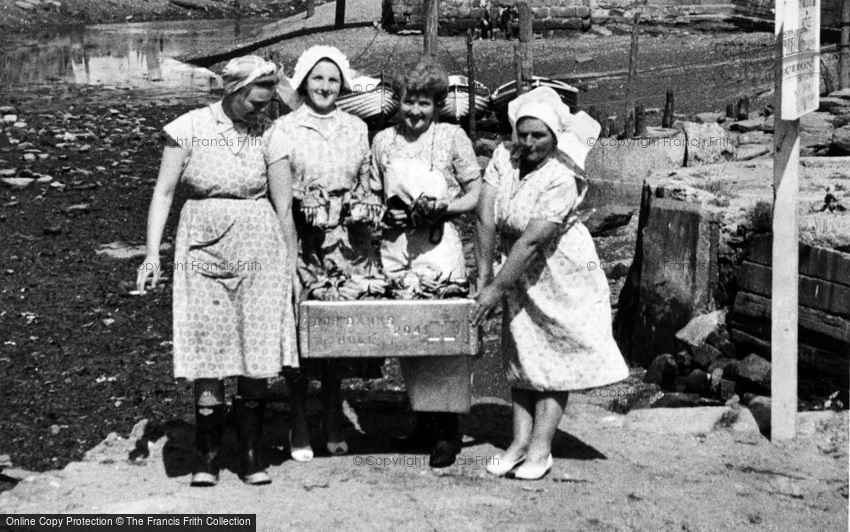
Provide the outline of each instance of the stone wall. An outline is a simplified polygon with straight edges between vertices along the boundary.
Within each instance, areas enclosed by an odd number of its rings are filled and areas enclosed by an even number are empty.
[[[731,0],[735,8],[736,22],[762,27],[767,30],[773,28],[775,16],[774,9],[776,0]],[[838,30],[840,26],[841,10],[842,3],[847,0],[821,0],[821,27],[830,30]]]
[[[590,28],[591,9],[588,0],[528,0],[533,14],[532,28],[536,33],[550,30],[586,30]],[[494,27],[498,27],[499,8],[514,5],[517,0],[441,0],[440,5],[440,18],[439,33],[444,34],[454,34],[465,31],[469,28],[475,28],[480,18],[488,11]],[[383,6],[383,16],[384,26],[392,30],[422,30],[424,26],[424,0],[385,0]]]

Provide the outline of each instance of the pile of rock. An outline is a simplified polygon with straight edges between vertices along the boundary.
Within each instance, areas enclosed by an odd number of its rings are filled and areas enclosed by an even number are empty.
[[[740,357],[735,345],[731,340],[725,326],[726,311],[721,310],[695,317],[675,335],[685,348],[674,354],[665,353],[657,356],[647,370],[644,379],[646,383],[658,385],[666,394],[651,406],[695,406],[712,402],[739,403],[742,397],[747,398],[769,394],[771,377],[771,363],[758,355],[750,353]]]

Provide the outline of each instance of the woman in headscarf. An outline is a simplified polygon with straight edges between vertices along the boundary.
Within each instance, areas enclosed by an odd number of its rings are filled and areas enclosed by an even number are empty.
[[[177,184],[190,196],[181,211],[176,237],[173,294],[174,377],[194,382],[196,431],[194,440],[200,456],[191,481],[192,486],[216,485],[220,466],[219,454],[225,415],[224,378],[237,376],[237,397],[233,400],[241,458],[240,478],[248,485],[268,484],[271,480],[261,464],[258,447],[262,426],[266,380],[279,374],[283,366],[297,366],[293,297],[296,237],[291,216],[291,187],[287,174],[273,170],[282,163],[268,167],[269,122],[261,112],[274,95],[277,78],[276,65],[253,55],[232,60],[223,68],[224,99],[179,117],[163,127],[167,141],[148,216],[146,258],[138,270],[137,289],[144,292],[149,276],[155,288],[161,273],[159,248]]]
[[[376,263],[371,246],[371,228],[380,220],[381,200],[369,189],[370,157],[367,126],[362,120],[335,107],[341,88],[351,89],[351,74],[348,60],[338,49],[328,46],[313,46],[299,56],[290,84],[305,102],[293,112],[278,119],[273,126],[281,141],[272,144],[273,158],[286,157],[285,171],[292,181],[294,192],[294,215],[299,240],[299,272],[305,285],[318,276],[331,274],[337,269],[347,275],[372,273]],[[381,360],[302,362],[301,369],[285,372],[290,390],[292,417],[290,437],[291,457],[297,461],[310,461],[313,456],[306,414],[308,375],[321,375],[323,414],[321,426],[327,450],[332,455],[346,454],[348,450],[342,427],[341,377],[347,375],[369,378],[381,378]]]
[[[450,219],[474,209],[481,186],[480,171],[471,141],[459,126],[437,122],[437,118],[448,92],[448,79],[442,68],[426,55],[393,82],[393,88],[400,99],[400,124],[377,133],[372,145],[373,189],[382,190],[387,209],[381,247],[381,260],[386,276],[400,278],[411,272],[436,272],[442,280],[465,279],[466,271],[463,250],[458,230]],[[410,435],[395,442],[398,447],[409,449],[425,446],[431,448],[430,466],[445,467],[453,464],[460,447],[458,428],[459,414],[468,412],[470,400],[471,360],[467,357],[404,357],[399,360],[417,422]]]
[[[503,300],[502,354],[513,402],[513,439],[509,447],[486,468],[491,474],[502,475],[512,472],[519,479],[541,479],[552,467],[551,444],[566,405],[569,391],[608,385],[628,377],[628,369],[613,338],[608,284],[603,271],[586,267],[589,262],[599,262],[593,241],[585,226],[576,217],[576,210],[586,194],[587,183],[582,176],[585,159],[600,130],[600,125],[582,111],[574,116],[551,88],[537,88],[509,103],[509,117],[516,137],[512,149],[502,144],[495,151],[484,176],[485,182],[478,206],[478,296],[472,320],[479,324]],[[501,236],[502,266],[493,278],[493,256],[497,231]]]

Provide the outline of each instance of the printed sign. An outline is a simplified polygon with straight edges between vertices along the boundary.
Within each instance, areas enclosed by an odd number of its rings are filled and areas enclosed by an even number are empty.
[[[467,355],[477,354],[479,345],[478,328],[471,325],[470,318],[474,301],[467,299],[401,301],[397,300],[347,301],[326,302],[322,301],[303,301],[299,306],[299,341],[301,356],[305,358],[350,358]]]
[[[777,0],[775,31],[777,38],[782,42],[782,56],[777,67],[777,76],[781,78],[782,102],[780,118],[784,120],[794,120],[809,112],[817,110],[819,103],[820,55],[820,0]]]

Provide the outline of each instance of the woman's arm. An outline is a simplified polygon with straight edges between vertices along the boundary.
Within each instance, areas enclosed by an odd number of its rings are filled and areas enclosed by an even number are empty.
[[[136,288],[143,293],[148,277],[152,275],[151,284],[152,289],[156,287],[161,275],[161,270],[159,250],[164,229],[173,200],[174,192],[182,171],[183,163],[189,151],[177,146],[168,146],[164,148],[160,168],[149,209],[148,214],[146,240],[146,257],[138,269]]]
[[[543,248],[554,238],[558,235],[562,225],[548,221],[539,219],[531,219],[525,230],[513,245],[507,258],[499,273],[493,281],[478,293],[477,304],[473,314],[473,324],[480,324],[487,316],[511,287],[515,286],[523,274],[528,270],[537,254],[542,252]]]
[[[274,206],[281,223],[284,241],[288,253],[285,267],[293,276],[293,288],[296,292],[296,302],[299,298],[301,284],[298,279],[296,270],[298,251],[297,235],[292,214],[292,177],[289,159],[285,158],[273,162],[268,168],[269,189],[270,199]]]
[[[493,270],[493,258],[495,247],[496,230],[494,212],[494,204],[497,193],[497,189],[489,183],[484,183],[482,189],[476,209],[477,222],[476,231],[476,245],[475,250],[478,272],[477,291],[481,290],[491,282]]]
[[[466,184],[464,194],[448,203],[446,211],[445,217],[449,218],[457,216],[475,209],[482,188],[481,179],[479,178]]]

